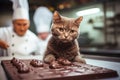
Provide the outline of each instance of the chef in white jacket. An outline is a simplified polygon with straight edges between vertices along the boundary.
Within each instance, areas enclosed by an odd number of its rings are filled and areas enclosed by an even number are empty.
[[[37,33],[38,36],[40,40],[40,47],[41,51],[40,49],[41,54],[44,54],[45,51],[47,46],[48,41],[51,36],[50,32],[50,28],[52,19],[52,14],[53,16],[52,12],[47,8],[42,6],[40,7],[38,7],[35,12],[33,17],[33,21],[34,21]]]
[[[13,4],[13,19],[12,21],[13,25],[9,27],[6,27],[0,28],[0,55],[3,56],[25,56],[33,54],[40,54],[40,46],[38,45],[39,41],[39,38],[33,33],[29,30],[28,29],[30,25],[28,10],[28,5],[27,0],[12,0]]]

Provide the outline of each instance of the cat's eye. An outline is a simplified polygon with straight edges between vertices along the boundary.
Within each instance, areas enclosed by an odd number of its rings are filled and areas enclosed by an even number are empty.
[[[73,33],[76,31],[72,30],[69,32]]]
[[[60,30],[61,32],[65,30],[63,28],[59,28],[59,32]]]

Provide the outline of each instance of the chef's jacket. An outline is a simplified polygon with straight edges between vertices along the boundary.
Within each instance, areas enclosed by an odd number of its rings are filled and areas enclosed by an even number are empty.
[[[13,27],[11,26],[9,27],[0,28],[0,39],[6,42],[7,42],[7,43],[9,46],[7,50],[6,49],[2,49],[1,47],[0,51],[0,55],[5,56],[12,56],[21,55],[22,57],[22,55],[26,56],[24,55],[36,54],[40,54],[40,49],[39,40],[37,36],[32,32],[29,30],[28,29],[24,36],[19,36],[13,31]]]

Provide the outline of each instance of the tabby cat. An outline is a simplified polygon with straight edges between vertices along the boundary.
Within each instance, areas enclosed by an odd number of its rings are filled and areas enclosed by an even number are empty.
[[[53,15],[53,21],[51,29],[52,35],[52,36],[49,41],[48,44],[47,48],[45,52],[44,58],[43,59],[44,61],[49,63],[62,57],[63,58],[64,58],[70,61],[76,61],[82,63],[86,63],[84,59],[81,56],[79,50],[77,39],[79,32],[78,33],[79,25],[81,22],[83,18],[81,15],[78,19],[77,17],[77,19],[64,17],[60,15],[56,10]]]

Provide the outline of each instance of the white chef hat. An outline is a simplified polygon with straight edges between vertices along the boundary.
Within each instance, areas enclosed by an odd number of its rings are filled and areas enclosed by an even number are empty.
[[[37,33],[45,32],[49,32],[50,31],[50,27],[52,18],[52,13],[48,8],[44,7],[41,7],[37,8],[34,14],[33,18],[36,28]]]
[[[27,0],[11,0],[13,3],[13,20],[20,19],[25,19],[29,20],[29,16],[28,9],[29,11],[28,2]]]

